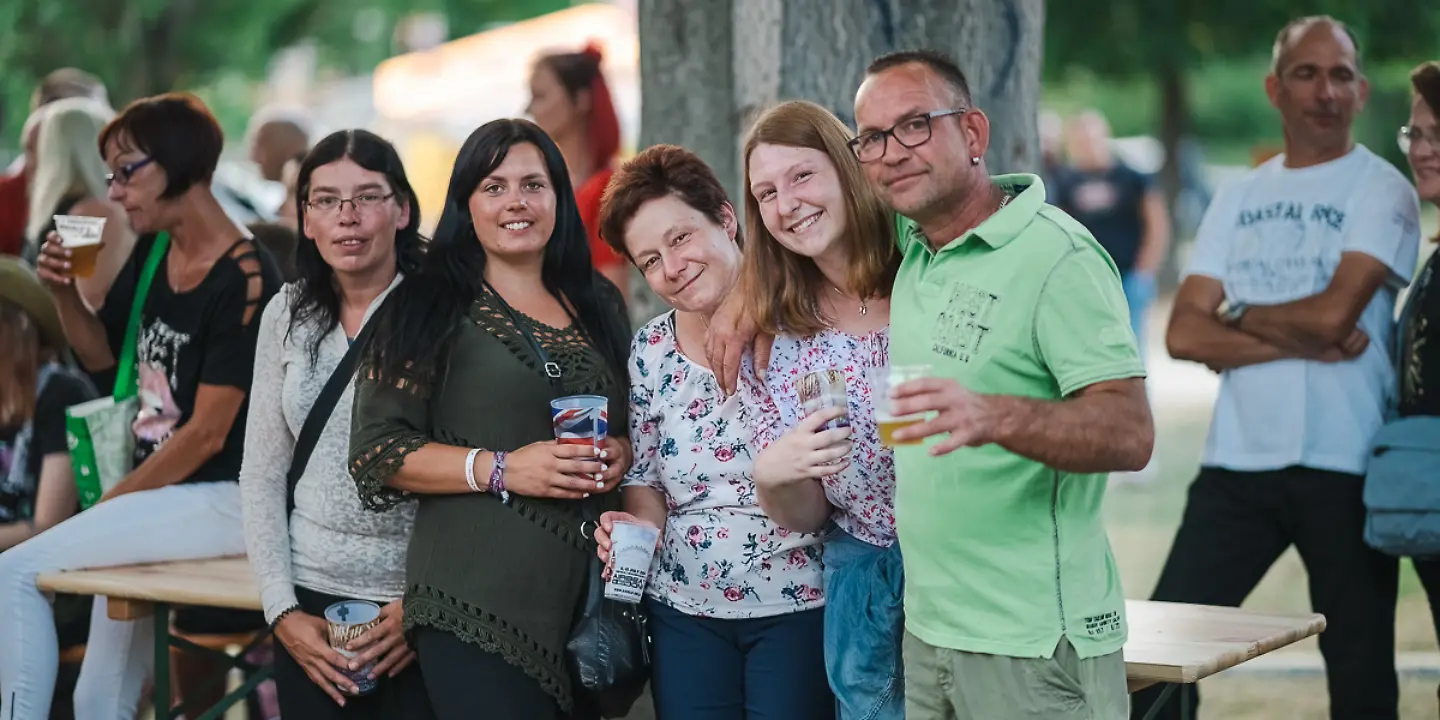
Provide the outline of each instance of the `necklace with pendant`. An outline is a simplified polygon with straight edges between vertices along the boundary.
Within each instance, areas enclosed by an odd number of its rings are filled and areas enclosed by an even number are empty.
[[[863,316],[868,314],[868,306],[865,298],[860,298],[859,301],[860,305],[859,310],[859,314]],[[842,297],[848,297],[836,286],[832,285],[833,290]]]

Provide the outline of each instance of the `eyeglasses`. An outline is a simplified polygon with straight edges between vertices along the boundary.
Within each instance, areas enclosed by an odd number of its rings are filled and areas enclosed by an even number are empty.
[[[306,204],[311,210],[321,214],[329,214],[338,212],[348,201],[356,211],[372,210],[379,207],[395,196],[394,192],[387,194],[366,193],[350,198],[343,198],[336,196],[320,196],[309,200]]]
[[[105,180],[108,187],[118,182],[123,185],[128,185],[137,171],[155,161],[153,158],[147,157],[122,166],[114,172],[105,174]]]
[[[880,159],[885,155],[889,138],[893,137],[902,147],[913,148],[928,142],[932,136],[931,119],[966,113],[969,108],[954,108],[937,110],[903,119],[889,129],[868,132],[850,140],[848,144],[860,162],[865,163],[872,162]]]
[[[1402,153],[1409,153],[1413,144],[1417,142],[1427,142],[1432,150],[1440,152],[1440,126],[1432,126],[1428,132],[1417,126],[1411,126],[1407,125],[1400,128],[1397,134],[1397,143]]]

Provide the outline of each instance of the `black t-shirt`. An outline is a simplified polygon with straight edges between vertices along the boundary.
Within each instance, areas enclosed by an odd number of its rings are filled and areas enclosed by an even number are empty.
[[[1440,416],[1440,290],[1434,277],[1436,269],[1436,256],[1432,254],[1412,286],[1406,323],[1400,330],[1402,337],[1399,388],[1399,411],[1402,416],[1422,415],[1429,416]]]
[[[1152,186],[1151,178],[1118,161],[1106,171],[1085,171],[1066,167],[1053,177],[1055,188],[1049,195],[1055,205],[1064,210],[1088,229],[1111,256],[1121,274],[1130,272],[1136,263],[1144,230],[1142,216],[1143,198]]]
[[[21,427],[0,428],[0,525],[32,517],[43,460],[46,455],[68,452],[65,411],[68,407],[94,399],[97,395],[93,386],[83,374],[59,365],[52,365],[51,374],[37,398],[28,447],[22,449],[15,446]],[[9,483],[13,464],[23,453],[26,464],[16,486]]]
[[[190,420],[200,384],[250,389],[258,331],[264,306],[281,286],[275,259],[249,239],[241,239],[217,261],[199,285],[187,292],[175,292],[167,280],[168,255],[159,263],[143,308],[136,355],[139,375],[140,413],[135,424],[137,466]],[[98,314],[112,350],[118,360],[139,277],[156,238],[148,236],[139,239]],[[236,480],[240,471],[248,401],[241,406],[221,451],[204,463],[185,482]],[[96,381],[98,386],[113,390],[114,370]]]

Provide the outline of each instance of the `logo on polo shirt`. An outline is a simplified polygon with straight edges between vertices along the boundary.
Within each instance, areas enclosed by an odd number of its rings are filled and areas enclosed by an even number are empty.
[[[966,363],[980,351],[982,343],[991,329],[991,322],[1001,297],[993,292],[964,283],[956,283],[946,307],[937,318],[932,333],[932,350],[943,356]]]

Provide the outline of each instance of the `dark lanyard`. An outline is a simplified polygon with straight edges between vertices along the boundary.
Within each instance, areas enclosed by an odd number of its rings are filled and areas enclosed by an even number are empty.
[[[551,360],[549,356],[521,319],[518,314],[498,292],[486,281],[482,280],[482,286],[498,301],[500,308],[506,315],[516,329],[527,341],[540,360],[545,374],[549,380],[558,398],[567,394],[561,379],[562,375],[562,370],[559,364]],[[579,323],[562,300],[562,307],[575,325],[580,330]]]

